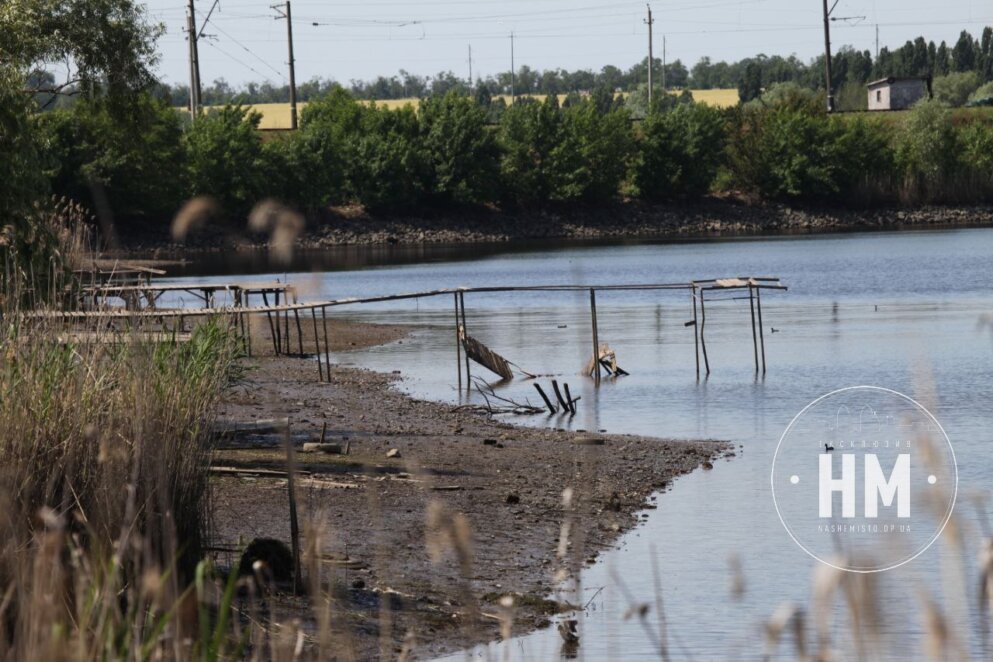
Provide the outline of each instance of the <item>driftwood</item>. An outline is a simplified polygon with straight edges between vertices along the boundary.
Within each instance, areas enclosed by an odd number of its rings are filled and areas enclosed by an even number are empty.
[[[491,386],[478,378],[474,378],[473,382],[480,394],[486,402],[485,411],[489,415],[500,414],[532,415],[543,412],[543,410],[530,404],[529,402],[520,403],[508,398],[497,395]],[[491,399],[505,404],[495,406],[491,400]]]
[[[464,329],[460,329],[460,340],[468,358],[469,358],[498,375],[503,379],[508,380],[513,379],[513,373],[511,369],[510,364],[506,359],[491,350],[477,340],[466,334]]]

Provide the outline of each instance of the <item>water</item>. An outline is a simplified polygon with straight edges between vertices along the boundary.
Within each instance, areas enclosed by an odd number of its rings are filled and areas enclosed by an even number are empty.
[[[371,266],[349,271],[288,275],[313,297],[361,296],[459,286],[579,283],[683,282],[695,278],[753,275],[779,275],[791,291],[762,295],[768,375],[755,378],[748,300],[708,301],[707,337],[712,375],[696,381],[690,299],[687,292],[603,292],[597,297],[600,340],[617,349],[619,363],[632,374],[597,389],[577,374],[591,347],[588,295],[580,293],[510,293],[466,295],[469,333],[532,373],[556,375],[582,396],[575,419],[554,419],[555,426],[669,437],[726,439],[741,447],[738,457],[678,480],[646,522],[583,574],[584,599],[603,586],[582,618],[582,657],[655,658],[655,649],[638,620],[622,618],[631,600],[655,604],[654,565],[664,601],[670,651],[676,659],[753,659],[763,654],[763,623],[786,601],[807,608],[815,562],[791,541],[776,516],[768,481],[776,443],[792,417],[810,401],[831,390],[858,384],[878,385],[927,399],[955,446],[960,472],[958,514],[965,523],[968,608],[948,616],[972,637],[971,650],[977,656],[974,560],[982,523],[970,495],[987,491],[993,466],[989,379],[993,332],[978,322],[993,306],[989,292],[993,229],[952,230],[746,239],[727,241],[535,247],[516,253],[511,245],[470,260],[462,254],[421,254],[428,262]],[[403,388],[419,396],[451,401],[467,398],[454,387],[456,375],[452,299],[445,298],[340,309],[337,313],[363,320],[417,325],[413,337],[397,344],[337,357],[341,361],[380,370],[403,370]],[[955,576],[957,558],[941,540],[912,563],[881,576],[883,650],[894,659],[922,657],[919,591],[941,592]],[[556,657],[561,641],[553,628],[491,647],[491,653],[525,659]],[[731,595],[730,557],[740,558],[747,588],[738,600]],[[516,380],[499,391],[510,398],[536,400],[531,383]],[[831,629],[843,652],[849,624],[840,610]],[[793,648],[782,646],[782,659],[793,659]]]

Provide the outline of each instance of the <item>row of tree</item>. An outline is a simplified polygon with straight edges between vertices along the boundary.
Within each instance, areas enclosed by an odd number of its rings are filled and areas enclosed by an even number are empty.
[[[657,105],[642,122],[633,122],[629,111],[609,96],[589,97],[561,107],[554,95],[541,102],[526,100],[507,108],[496,127],[489,125],[486,110],[472,98],[455,92],[422,100],[419,108],[390,109],[361,103],[340,87],[305,107],[299,131],[262,139],[256,128],[260,116],[241,106],[227,106],[207,113],[189,124],[181,113],[145,95],[122,113],[104,100],[89,100],[41,116],[38,127],[54,192],[134,218],[167,218],[185,199],[199,194],[214,197],[229,216],[241,216],[260,199],[273,197],[308,211],[354,202],[376,212],[493,204],[509,209],[559,203],[601,204],[624,196],[655,200],[692,198],[727,189],[767,199],[900,201],[989,199],[993,189],[993,127],[978,120],[956,127],[943,105],[927,101],[902,121],[832,116],[822,111],[824,97],[790,84],[760,102],[723,111],[687,100]]]
[[[538,71],[524,65],[516,71],[513,80],[510,71],[470,81],[445,70],[432,77],[416,75],[403,70],[391,77],[380,76],[371,81],[352,80],[348,88],[359,99],[388,99],[442,96],[453,90],[463,92],[484,89],[491,95],[509,94],[512,88],[517,94],[563,94],[603,88],[613,91],[634,91],[647,80],[648,61],[646,57],[626,70],[608,64],[599,71],[554,69]],[[847,85],[863,86],[871,80],[891,76],[944,76],[952,73],[975,72],[980,83],[993,81],[993,27],[986,27],[978,39],[964,30],[954,45],[929,41],[919,37],[893,50],[883,46],[875,59],[870,52],[843,47],[832,57],[832,86],[836,91]],[[667,87],[697,89],[740,88],[746,101],[763,89],[778,83],[792,82],[811,89],[824,88],[824,59],[822,55],[806,63],[795,56],[760,55],[735,62],[713,62],[706,56],[689,69],[679,60],[664,65],[665,83]],[[240,88],[233,87],[222,78],[203,88],[203,99],[205,104],[286,102],[288,95],[288,86],[251,82]],[[337,85],[331,80],[316,78],[298,86],[298,99],[305,100],[320,98]],[[156,94],[179,106],[187,103],[189,86],[178,84],[158,88]],[[656,84],[661,85],[663,66],[661,60],[655,59]]]

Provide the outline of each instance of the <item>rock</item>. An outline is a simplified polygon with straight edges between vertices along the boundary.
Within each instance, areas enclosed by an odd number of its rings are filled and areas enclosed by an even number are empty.
[[[713,465],[710,461],[706,461],[702,463],[702,468],[705,470],[709,470],[713,469]]]
[[[514,505],[520,503],[520,499],[519,495],[511,493],[507,495],[506,499],[506,503]]]
[[[497,440],[495,439],[484,439],[482,444],[489,446],[496,446],[497,444]]]
[[[402,457],[399,449],[395,448],[391,448],[386,454],[386,458],[400,458]]]
[[[293,570],[293,559],[291,551],[283,542],[269,538],[256,538],[250,542],[240,560],[238,570],[239,576],[249,576],[258,575],[264,580],[274,580],[278,582],[286,582],[292,580]]]

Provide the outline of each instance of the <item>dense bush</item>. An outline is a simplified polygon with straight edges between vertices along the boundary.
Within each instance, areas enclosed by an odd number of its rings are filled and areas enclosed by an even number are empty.
[[[932,83],[933,99],[951,107],[960,107],[964,105],[978,88],[981,82],[979,75],[973,71],[952,73],[935,78]]]
[[[729,148],[729,164],[734,183],[744,191],[771,199],[811,197],[822,198],[838,192],[837,126],[828,121],[826,114],[808,109],[784,106],[766,110],[750,109],[741,111],[733,128]]]
[[[261,115],[240,106],[227,106],[207,113],[196,119],[183,136],[187,162],[188,191],[190,195],[208,195],[217,200],[227,214],[243,216],[257,200],[265,196],[269,187],[267,163],[257,128]]]
[[[509,207],[565,202],[602,203],[624,193],[657,200],[702,196],[715,188],[731,188],[758,198],[858,202],[973,201],[990,198],[990,130],[979,117],[955,116],[939,101],[924,102],[905,115],[827,115],[823,96],[791,83],[773,85],[759,98],[726,112],[671,95],[659,100],[644,120],[634,123],[628,105],[606,92],[570,96],[561,108],[553,95],[542,102],[523,98],[500,112],[497,126],[481,99],[452,93],[423,100],[419,108],[394,109],[360,103],[340,87],[304,108],[298,132],[262,135],[257,129],[259,116],[238,105],[212,110],[188,124],[180,113],[143,96],[119,109],[95,97],[39,117],[40,135],[26,109],[18,116],[16,104],[4,106],[10,125],[25,128],[1,137],[15,159],[6,161],[5,198],[14,199],[19,188],[44,189],[46,185],[99,211],[101,199],[117,214],[168,218],[187,196],[212,195],[230,216],[241,217],[261,198],[274,197],[311,214],[330,205],[358,203],[375,212],[500,203]],[[20,157],[50,164],[48,175],[19,185],[19,179],[41,167],[17,167]]]
[[[947,199],[951,193],[948,189],[955,184],[955,175],[960,171],[959,146],[956,130],[951,121],[950,111],[938,102],[932,100],[919,102],[907,116],[899,130],[896,139],[896,163],[899,176],[903,177],[904,187],[903,196],[911,201],[923,200],[932,201]]]
[[[605,202],[616,196],[626,176],[634,150],[634,141],[629,113],[624,109],[612,107],[610,103],[598,103],[592,98],[571,105],[563,111],[565,142],[569,149],[569,161],[563,162],[563,178],[559,195],[563,199],[579,199],[591,202]]]
[[[496,194],[499,170],[498,147],[493,133],[487,126],[487,114],[485,109],[470,98],[452,92],[442,97],[431,97],[421,102],[419,118],[423,147],[427,161],[428,193],[434,200],[444,203],[483,203],[492,200]]]
[[[501,162],[501,175],[504,201],[516,204],[533,204],[561,198],[562,186],[569,161],[578,162],[576,145],[567,142],[561,113],[556,98],[550,95],[543,103],[530,100],[522,100],[509,107],[503,114],[500,125],[499,140],[503,152]]]
[[[103,214],[108,208],[115,213],[132,216],[142,214],[158,215],[171,213],[181,201],[184,193],[181,116],[172,107],[140,94],[126,104],[116,103],[104,98],[81,99],[70,108],[55,110],[40,116],[44,137],[48,145],[52,182],[55,190],[87,204]]]
[[[411,208],[424,201],[426,194],[425,185],[429,164],[421,144],[419,123],[416,112],[409,106],[396,110],[381,109],[374,106],[363,110],[359,133],[349,138],[353,146],[347,151],[353,159],[345,166],[350,187],[357,201],[372,210]]]
[[[636,192],[643,197],[653,199],[681,196],[699,196],[708,192],[724,159],[725,121],[722,111],[700,104],[680,105],[667,112],[652,112],[642,124],[638,157],[633,172],[633,182]]]

